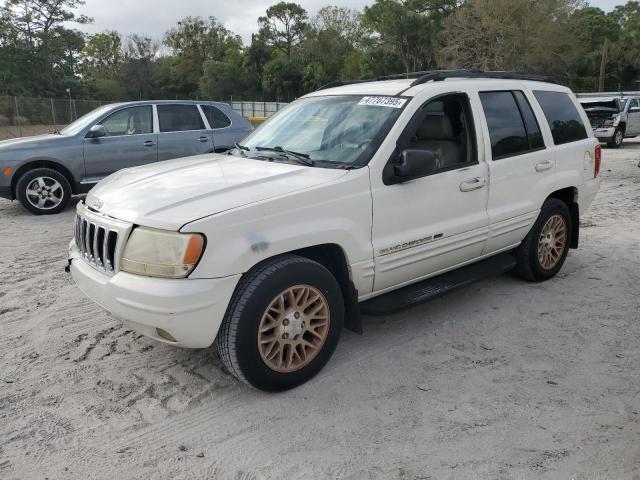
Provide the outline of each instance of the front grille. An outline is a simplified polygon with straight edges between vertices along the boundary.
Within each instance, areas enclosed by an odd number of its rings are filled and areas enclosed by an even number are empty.
[[[116,249],[118,237],[118,231],[96,223],[77,215],[75,223],[75,243],[80,253],[89,264],[108,273],[113,273],[115,269],[116,253]]]

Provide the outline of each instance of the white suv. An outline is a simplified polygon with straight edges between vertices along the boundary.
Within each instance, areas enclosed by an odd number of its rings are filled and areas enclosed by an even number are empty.
[[[418,78],[349,83],[313,92],[279,112],[226,155],[210,154],[122,170],[101,181],[78,206],[69,267],[77,284],[87,295],[136,330],[159,341],[186,347],[205,348],[215,342],[227,369],[242,382],[270,391],[288,389],[309,379],[327,363],[335,348],[343,326],[360,331],[359,312],[386,313],[487,275],[513,269],[528,281],[544,281],[558,273],[570,249],[578,246],[579,215],[586,210],[599,188],[600,146],[591,131],[587,117],[569,89],[525,75],[500,72],[447,71],[426,73]]]

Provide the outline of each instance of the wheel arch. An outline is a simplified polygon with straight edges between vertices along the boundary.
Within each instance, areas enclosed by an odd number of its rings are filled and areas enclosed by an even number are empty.
[[[579,206],[577,201],[578,191],[576,187],[567,187],[553,192],[548,198],[555,198],[566,204],[569,209],[571,216],[572,229],[572,234],[569,245],[573,249],[578,248],[579,242]]]
[[[48,168],[56,171],[63,175],[68,181],[71,187],[72,194],[77,194],[77,187],[73,176],[69,170],[61,164],[57,162],[49,160],[34,160],[20,166],[13,175],[11,183],[11,194],[14,200],[16,197],[16,186],[21,176],[31,170],[38,168]]]
[[[256,268],[263,263],[271,260],[282,255],[297,255],[314,261],[322,265],[329,270],[336,279],[340,287],[343,294],[345,310],[345,316],[344,327],[357,333],[362,333],[362,327],[358,299],[358,293],[352,280],[348,261],[346,253],[340,245],[331,243],[325,243],[306,247],[282,253],[263,259],[257,264],[253,266],[251,270]]]

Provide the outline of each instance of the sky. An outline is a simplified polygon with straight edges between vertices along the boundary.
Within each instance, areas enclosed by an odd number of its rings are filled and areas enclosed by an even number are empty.
[[[80,13],[94,18],[94,24],[82,26],[82,30],[92,33],[108,30],[116,30],[126,35],[135,33],[150,36],[155,39],[160,40],[165,32],[186,16],[214,16],[230,30],[240,35],[246,45],[250,40],[251,34],[257,31],[257,19],[264,14],[267,8],[279,0],[105,0],[86,0],[86,4],[79,9]],[[329,4],[359,9],[371,4],[374,0],[296,0],[313,16],[321,7]],[[590,0],[590,4],[609,11],[617,5],[624,4],[626,0]]]

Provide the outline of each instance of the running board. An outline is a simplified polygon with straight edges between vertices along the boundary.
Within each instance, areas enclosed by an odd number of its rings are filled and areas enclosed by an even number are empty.
[[[361,303],[360,308],[362,314],[375,316],[391,314],[411,306],[419,304],[457,288],[483,279],[488,277],[502,274],[512,269],[516,264],[514,257],[506,252],[469,265],[402,288]]]

